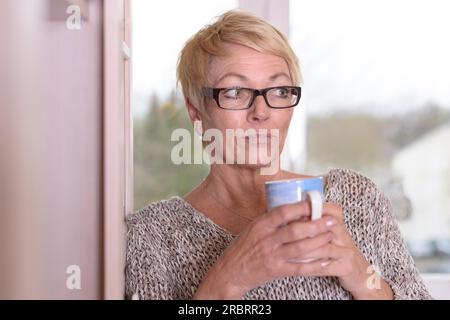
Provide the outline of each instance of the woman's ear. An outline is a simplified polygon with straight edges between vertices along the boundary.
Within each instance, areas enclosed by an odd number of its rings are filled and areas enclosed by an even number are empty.
[[[198,107],[194,106],[189,99],[190,98],[185,98],[185,103],[187,107],[189,116],[193,124],[196,121],[202,121],[201,114],[201,113]]]

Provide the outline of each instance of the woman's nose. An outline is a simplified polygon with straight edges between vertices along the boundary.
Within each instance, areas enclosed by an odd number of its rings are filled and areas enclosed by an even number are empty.
[[[257,96],[254,101],[251,107],[250,106],[249,119],[251,121],[264,121],[268,119],[270,115],[270,112],[269,107],[266,103],[266,102],[263,96]]]

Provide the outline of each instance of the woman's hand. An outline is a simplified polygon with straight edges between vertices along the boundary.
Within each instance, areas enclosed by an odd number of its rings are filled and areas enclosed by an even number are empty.
[[[288,276],[301,275],[306,275],[320,272],[323,267],[323,262],[329,257],[308,263],[295,263],[291,261],[307,257],[313,252],[320,252],[329,246],[333,237],[332,228],[339,223],[336,218],[332,216],[324,217],[315,221],[310,221],[310,205],[304,201],[295,204],[287,205],[276,208],[252,222],[227,249],[208,273],[193,299],[239,299],[249,290],[272,280]]]
[[[342,208],[338,205],[325,203],[323,209],[323,217],[333,217],[338,223],[330,229],[333,235],[331,243],[321,247],[311,252],[307,256],[308,258],[329,259],[322,264],[322,268],[312,271],[309,275],[320,276],[337,276],[342,286],[352,294],[355,299],[392,299],[393,295],[392,291],[388,284],[382,279],[380,275],[376,274],[364,257],[360,251],[354,244],[352,239],[348,232],[343,220]],[[374,277],[380,277],[374,281],[369,281]]]
[[[278,207],[253,222],[245,230],[227,249],[208,273],[193,299],[239,299],[249,290],[272,280],[288,276],[336,276],[343,287],[351,293],[355,299],[392,299],[392,290],[382,278],[374,282],[379,284],[379,288],[372,288],[368,286],[368,277],[379,276],[370,273],[369,264],[354,244],[343,222],[342,209],[336,204],[324,204],[322,219],[310,221],[310,206],[306,201],[300,203]],[[294,261],[315,259],[308,263],[299,263]]]

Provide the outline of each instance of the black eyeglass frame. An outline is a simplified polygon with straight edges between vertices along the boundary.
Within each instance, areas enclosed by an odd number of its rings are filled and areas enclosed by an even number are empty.
[[[219,108],[226,110],[243,110],[251,108],[257,96],[263,96],[267,106],[274,109],[284,109],[291,108],[297,106],[300,100],[301,96],[301,87],[295,86],[276,86],[274,87],[270,87],[262,89],[257,89],[241,87],[216,88],[207,87],[203,87],[202,90],[203,96],[206,97],[213,98]],[[252,96],[247,107],[235,109],[231,108],[225,108],[220,105],[219,100],[219,96],[221,91],[226,90],[230,90],[233,89],[244,89],[252,91]],[[278,88],[293,89],[297,89],[298,93],[296,102],[293,105],[285,107],[275,107],[271,106],[267,98],[267,92],[273,89],[277,89]]]

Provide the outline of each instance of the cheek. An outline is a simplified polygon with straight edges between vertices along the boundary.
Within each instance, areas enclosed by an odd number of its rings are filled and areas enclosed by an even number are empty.
[[[211,112],[210,117],[210,122],[212,127],[217,128],[221,130],[229,129],[244,128],[249,126],[245,125],[246,117],[244,112],[236,111],[226,111],[220,112],[221,110],[218,112]]]
[[[271,116],[272,119],[275,124],[275,127],[279,128],[281,132],[282,133],[286,133],[288,130],[292,117],[293,113],[292,110],[288,109],[289,110],[275,110]]]

